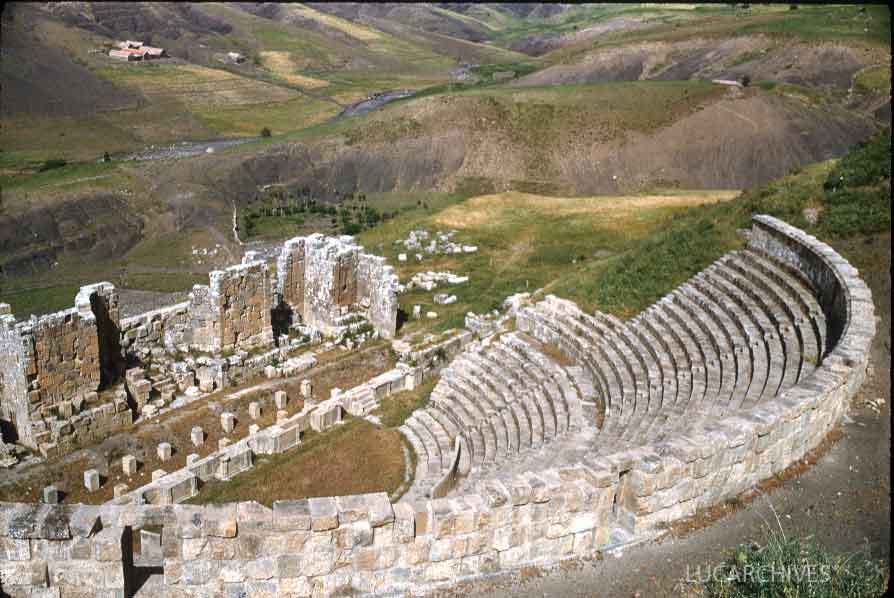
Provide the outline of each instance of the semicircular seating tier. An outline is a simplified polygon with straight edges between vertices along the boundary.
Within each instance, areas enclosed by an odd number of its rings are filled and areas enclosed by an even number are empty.
[[[344,593],[410,595],[521,567],[551,565],[566,558],[594,558],[602,552],[648,539],[677,521],[736,496],[803,459],[837,425],[864,379],[877,326],[871,294],[856,270],[834,250],[806,233],[768,216],[755,216],[747,249],[728,254],[629,321],[586,311],[556,296],[515,308],[515,329],[468,345],[444,370],[426,406],[413,412],[401,428],[416,452],[417,473],[411,491],[394,504],[385,493],[275,501],[271,509],[252,501],[215,505],[159,504],[79,505],[0,503],[0,586],[11,595],[83,596],[85,587],[102,584],[101,592],[132,596],[138,573],[130,540],[135,529],[145,530],[163,570],[161,582],[168,594],[188,597],[230,595],[339,595]]]
[[[583,457],[606,455],[661,441],[729,415],[742,414],[771,401],[806,378],[815,370],[834,341],[820,301],[824,291],[788,260],[777,258],[756,242],[746,249],[730,252],[627,322],[601,312],[587,313],[572,302],[551,295],[536,304],[525,306],[516,312],[516,330],[472,344],[444,370],[427,406],[413,413],[401,428],[418,456],[413,496],[431,495],[432,488],[448,475],[455,475],[461,487],[496,474],[507,476],[580,461]]]

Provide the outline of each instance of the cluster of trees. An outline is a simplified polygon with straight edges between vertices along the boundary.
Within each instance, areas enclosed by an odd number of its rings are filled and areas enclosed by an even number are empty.
[[[256,221],[260,218],[274,218],[288,220],[297,225],[303,224],[306,216],[328,217],[332,227],[337,229],[340,234],[355,235],[384,221],[393,217],[394,213],[382,212],[370,205],[365,193],[352,193],[337,194],[336,198],[340,203],[325,203],[317,200],[306,186],[290,192],[280,188],[271,190],[263,198],[255,196],[252,207],[243,213],[246,232],[250,235],[256,227]]]

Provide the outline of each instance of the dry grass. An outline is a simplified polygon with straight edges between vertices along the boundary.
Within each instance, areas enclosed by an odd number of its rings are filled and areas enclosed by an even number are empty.
[[[291,54],[285,51],[266,51],[259,53],[264,66],[285,81],[309,89],[316,89],[328,86],[330,84],[327,80],[318,79],[299,74],[296,70],[297,66],[292,59]]]
[[[290,12],[298,16],[314,20],[326,26],[340,31],[361,41],[374,41],[382,39],[383,36],[374,30],[355,24],[347,20],[331,15],[320,12],[312,8],[300,4],[296,4],[289,7]]]
[[[513,191],[477,197],[443,211],[435,220],[439,225],[457,228],[478,227],[496,221],[506,210],[522,210],[547,213],[554,216],[590,215],[621,220],[630,219],[635,213],[644,209],[665,208],[679,208],[728,201],[737,196],[739,192],[732,190],[695,191],[671,195],[564,197],[557,197],[517,192]]]
[[[270,506],[274,501],[309,497],[359,494],[384,491],[390,493],[397,489],[403,481],[404,462],[401,437],[397,430],[378,428],[362,419],[353,419],[322,434],[307,432],[302,445],[286,453],[270,457],[260,457],[254,468],[225,483],[211,483],[204,487],[200,495],[190,502],[199,504],[251,500]]]
[[[274,424],[276,410],[272,394],[277,390],[286,390],[290,398],[285,411],[291,416],[304,408],[299,393],[300,379],[263,381],[257,378],[221,391],[155,419],[141,423],[129,431],[110,436],[100,445],[33,467],[16,482],[0,485],[0,500],[38,502],[43,487],[54,484],[62,491],[64,503],[100,504],[111,499],[115,485],[125,482],[131,490],[151,482],[151,471],[160,468],[170,472],[185,466],[187,454],[194,453],[204,457],[217,450],[219,440],[225,437],[235,442],[247,436],[249,424],[257,424],[262,428]],[[393,367],[393,359],[386,345],[382,344],[347,354],[337,350],[321,355],[317,366],[300,376],[312,380],[315,399],[329,398],[331,388],[349,388]],[[251,500],[254,496],[251,485],[244,486],[237,478],[229,482],[218,484],[216,492],[232,493],[234,500]],[[101,473],[102,484],[98,492],[87,492],[83,484],[83,470],[95,468]],[[391,491],[403,480],[403,453],[398,446],[399,471],[372,468],[373,472],[383,471],[382,484],[389,484],[392,476],[400,479]],[[123,476],[120,458],[132,453],[139,461],[139,471],[132,477]],[[237,424],[232,434],[224,435],[218,414],[224,410],[235,413]],[[344,457],[339,453],[353,438],[329,446],[333,460],[357,461],[350,447]],[[293,479],[287,476],[277,478],[268,484],[271,492],[284,492],[293,487]],[[370,445],[381,441],[385,452],[395,445],[387,434],[367,438],[366,448],[375,456],[377,449],[370,449]],[[157,458],[156,449],[160,442],[169,442],[173,448],[172,459],[163,463]],[[198,447],[192,445],[190,435],[193,426],[201,426],[205,433],[205,443]],[[248,414],[248,405],[254,401],[261,403],[261,416],[253,421]],[[288,461],[295,451],[278,456]]]

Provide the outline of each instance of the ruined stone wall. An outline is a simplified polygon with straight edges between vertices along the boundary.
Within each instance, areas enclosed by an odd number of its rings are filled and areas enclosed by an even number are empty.
[[[117,292],[111,283],[100,283],[81,287],[75,299],[75,305],[81,312],[89,311],[95,319],[95,323],[98,346],[100,377],[100,385],[107,386],[117,381],[123,374],[124,368],[121,344],[120,317]]]
[[[96,440],[111,429],[118,429],[131,423],[130,413],[123,413],[122,405],[110,399],[107,405],[102,405],[96,391],[117,381],[123,370],[123,357],[120,346],[119,314],[117,294],[113,286],[107,282],[81,287],[75,298],[75,308],[18,323],[6,312],[0,325],[0,343],[4,349],[0,358],[4,381],[0,406],[0,419],[5,420],[6,436],[18,436],[18,441],[33,448],[40,448],[44,455],[55,454],[61,450]]]
[[[100,380],[99,345],[95,319],[90,312],[85,313],[74,308],[21,323],[17,327],[27,349],[29,345],[32,350],[25,372],[30,386],[30,401],[37,409],[48,408],[61,401],[97,390]]]
[[[272,344],[271,311],[274,303],[267,265],[259,260],[209,273],[209,285],[195,285],[189,295],[189,301],[128,318],[121,323],[121,343],[129,353],[145,359],[156,348],[187,351],[192,350],[215,353],[225,350],[244,349],[266,346]]]
[[[281,295],[281,301],[290,307],[293,313],[300,317],[304,312],[305,274],[305,239],[300,236],[286,241],[277,261],[277,290]]]
[[[262,261],[254,261],[211,273],[210,278],[211,293],[220,311],[220,348],[224,350],[265,346],[272,343],[271,311],[273,303],[269,281],[267,264]]]
[[[328,335],[336,334],[348,313],[356,311],[364,314],[379,334],[386,338],[395,336],[397,313],[397,278],[392,268],[381,258],[364,253],[362,248],[350,236],[330,237],[316,234],[306,237],[299,237],[286,242],[278,260],[277,294],[302,321]]]
[[[667,523],[723,501],[780,472],[816,446],[837,423],[863,381],[875,330],[872,296],[856,271],[833,250],[777,220],[758,220],[764,226],[752,243],[773,250],[799,243],[836,290],[824,289],[842,327],[838,340],[815,371],[772,401],[733,415],[696,424],[671,439],[599,457],[588,455],[573,463],[514,476],[499,475],[481,482],[472,491],[444,498],[390,504],[385,493],[277,502],[269,509],[253,502],[203,506],[42,506],[0,503],[0,583],[11,596],[32,596],[32,590],[78,596],[84,590],[71,580],[123,591],[131,572],[124,532],[129,527],[162,526],[164,582],[170,593],[185,596],[232,595],[315,595],[416,592],[529,565],[545,565],[573,557],[591,557],[611,542],[611,534],[619,528],[645,538]]]
[[[315,233],[305,239],[305,287],[303,321],[328,335],[334,334],[339,317],[348,311],[338,309],[350,290],[344,279],[347,275],[346,265],[353,261],[360,248],[356,244],[342,242],[340,238],[326,237]]]
[[[217,301],[209,285],[195,285],[189,295],[189,303],[186,316],[185,326],[176,328],[177,332],[172,332],[171,339],[179,339],[182,343],[198,350],[216,353],[221,349],[220,317]]]
[[[393,268],[385,262],[385,258],[368,254],[362,254],[358,263],[357,276],[357,293],[361,303],[367,303],[367,316],[375,329],[385,338],[394,338],[396,334],[397,314],[398,307],[397,290],[398,280]]]
[[[28,393],[28,384],[25,374],[28,358],[25,351],[25,344],[16,327],[15,317],[11,314],[8,304],[0,304],[0,433],[6,441],[17,440],[29,446],[34,446],[33,436],[29,424],[30,403]],[[21,431],[18,423],[22,422]]]
[[[187,315],[190,305],[189,301],[155,310],[124,319],[120,322],[121,344],[126,353],[145,359],[151,353],[152,349],[163,347],[173,348],[179,345],[186,344],[184,335],[189,328]]]

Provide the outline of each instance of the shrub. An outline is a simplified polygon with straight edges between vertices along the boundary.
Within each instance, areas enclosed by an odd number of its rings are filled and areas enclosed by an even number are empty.
[[[747,87],[751,84],[751,80],[750,76],[746,74],[742,76],[741,81],[743,87]]]
[[[875,136],[867,142],[860,144],[843,157],[837,166],[830,174],[824,186],[827,191],[845,187],[853,187],[877,184],[885,179],[890,179],[891,173],[891,139],[889,133],[883,133]]]
[[[271,137],[272,133],[270,128],[266,127],[263,127],[260,132],[260,136],[264,138],[268,138]]]
[[[714,571],[705,585],[705,595],[711,598],[733,598],[759,596],[767,598],[785,598],[799,596],[825,598],[884,596],[887,574],[883,564],[870,558],[868,551],[850,555],[835,554],[818,545],[809,537],[804,540],[796,537],[787,538],[781,530],[770,533],[766,544],[741,545],[737,548],[733,557]]]
[[[39,167],[39,172],[43,172],[59,168],[66,167],[67,161],[63,159],[48,159]]]

